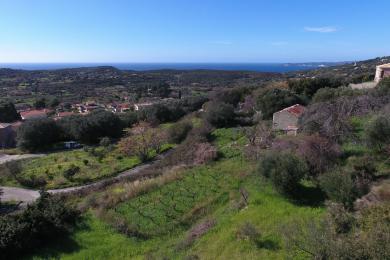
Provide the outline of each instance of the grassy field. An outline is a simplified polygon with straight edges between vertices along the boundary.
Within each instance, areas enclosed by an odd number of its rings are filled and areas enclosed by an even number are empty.
[[[317,219],[325,212],[322,206],[312,206],[290,201],[279,194],[255,173],[255,164],[242,159],[241,152],[245,139],[239,131],[234,129],[220,129],[214,132],[215,142],[222,154],[221,159],[206,166],[199,166],[184,170],[183,177],[144,193],[137,197],[121,203],[109,210],[111,214],[124,218],[128,225],[133,225],[139,231],[148,235],[148,239],[134,238],[120,234],[90,211],[84,215],[85,221],[67,240],[35,253],[33,259],[51,258],[74,259],[146,259],[161,259],[165,257],[171,259],[182,259],[189,256],[197,256],[201,259],[285,259],[286,251],[280,233],[283,225],[294,219]],[[237,229],[246,222],[252,223],[261,234],[257,242],[236,238]],[[194,228],[208,220],[214,223],[203,235],[191,238]],[[243,189],[248,195],[248,204],[243,206],[241,193]],[[302,255],[302,259],[308,258]]]
[[[129,157],[122,155],[114,146],[110,148],[101,147],[52,153],[43,157],[20,161],[16,167],[17,174],[3,174],[0,178],[1,185],[18,186],[24,186],[33,188],[42,187],[49,189],[73,186],[88,183],[115,175],[121,172],[132,168],[141,163],[137,156]],[[164,145],[163,150],[169,149],[173,145]],[[152,152],[151,157],[156,155]]]

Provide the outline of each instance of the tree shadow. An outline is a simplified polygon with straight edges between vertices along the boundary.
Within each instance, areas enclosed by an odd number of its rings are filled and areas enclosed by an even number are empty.
[[[323,206],[326,198],[325,194],[319,187],[300,185],[298,189],[292,194],[290,199],[294,204],[304,206],[309,206],[316,207]]]
[[[24,256],[27,259],[35,259],[36,257],[44,259],[60,259],[62,254],[67,254],[76,252],[81,249],[80,245],[72,238],[72,234],[81,230],[86,231],[90,229],[83,219],[76,224],[76,225],[72,231],[68,233],[59,234],[57,238],[52,240],[48,243],[46,243],[42,246]]]
[[[16,204],[10,203],[2,203],[4,204],[0,204],[0,216],[16,212],[20,210],[21,209],[20,206],[21,203]]]

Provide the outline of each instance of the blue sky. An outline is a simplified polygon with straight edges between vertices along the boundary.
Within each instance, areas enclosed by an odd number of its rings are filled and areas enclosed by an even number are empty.
[[[356,60],[390,55],[390,22],[389,18],[390,0],[353,1],[349,0],[328,1],[288,0],[272,1],[254,0],[86,0],[0,0],[0,63],[15,62],[288,62]]]

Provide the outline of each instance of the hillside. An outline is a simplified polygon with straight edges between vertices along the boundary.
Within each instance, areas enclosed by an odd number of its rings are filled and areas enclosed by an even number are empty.
[[[303,78],[307,77],[330,78],[337,78],[349,83],[358,83],[366,81],[373,80],[375,74],[376,66],[387,63],[390,63],[390,59],[389,55],[384,57],[380,57],[373,59],[366,60],[348,63],[340,65],[327,67],[308,71],[303,71],[288,73],[287,74],[288,77],[292,77]]]

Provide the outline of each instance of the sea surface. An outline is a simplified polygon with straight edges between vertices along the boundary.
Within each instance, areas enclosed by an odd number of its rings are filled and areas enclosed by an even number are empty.
[[[244,71],[271,72],[284,72],[300,70],[308,70],[335,65],[341,63],[0,63],[0,68],[5,68],[29,70],[49,70],[69,68],[91,67],[100,66],[112,66],[122,70],[130,70],[141,71],[167,69],[186,70],[202,69],[217,70]]]

